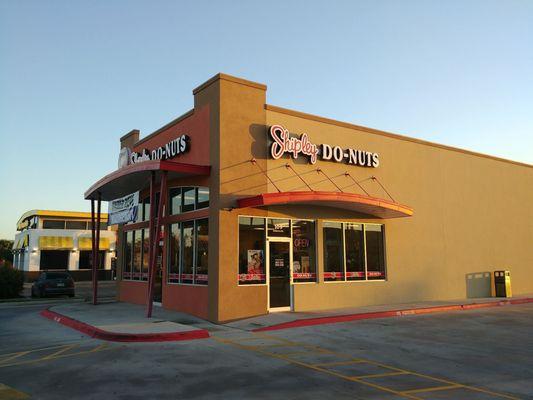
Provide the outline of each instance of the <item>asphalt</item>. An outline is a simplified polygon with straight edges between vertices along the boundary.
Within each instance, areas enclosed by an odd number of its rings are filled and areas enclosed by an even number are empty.
[[[19,393],[31,395],[32,399],[144,399],[149,398],[172,399],[227,399],[231,398],[292,399],[493,399],[533,399],[533,304],[423,315],[415,315],[304,327],[265,333],[256,333],[233,327],[214,325],[209,339],[182,342],[118,344],[91,339],[57,323],[43,318],[38,314],[46,305],[7,306],[0,304],[0,383]]]
[[[101,299],[114,299],[116,295],[116,288],[117,282],[112,280],[110,281],[98,281],[98,297]],[[75,283],[75,293],[77,298],[85,299],[87,300],[92,299],[92,282],[88,281],[80,281]],[[32,283],[24,283],[23,292],[20,294],[24,297],[29,298],[31,297],[31,289]]]

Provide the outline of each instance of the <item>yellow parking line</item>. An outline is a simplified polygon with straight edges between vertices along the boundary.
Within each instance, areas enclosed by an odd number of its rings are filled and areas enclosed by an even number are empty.
[[[383,377],[394,376],[410,374],[407,372],[390,372],[388,373],[373,374],[354,376],[350,376],[350,378],[361,379],[372,378]],[[403,393],[412,393],[409,391],[403,391]]]
[[[257,335],[255,336],[247,337],[235,338],[231,338],[231,340],[242,342],[245,341],[254,341],[261,340],[261,337],[258,337],[261,335]],[[278,341],[280,341],[281,342],[285,340],[275,337],[267,337],[263,338],[266,339]]]
[[[359,359],[351,359],[349,360],[332,362],[320,363],[316,364],[312,364],[313,366],[318,367],[340,366],[358,363],[365,363],[367,362]]]
[[[244,347],[251,348],[267,348],[286,347],[294,347],[299,345],[291,344],[281,343],[279,344],[263,344],[251,345],[243,344]]]
[[[313,365],[298,361],[287,357],[283,355],[271,353],[266,352],[260,349],[253,349],[257,352],[271,357],[280,359],[289,363],[311,369],[317,371],[326,373],[330,375],[336,376],[342,379],[353,381],[356,381],[364,385],[368,386],[390,393],[395,394],[401,397],[417,400],[421,400],[414,396],[407,394],[403,394],[397,391],[368,382],[356,380],[356,379],[347,377],[341,374],[325,369],[318,367],[314,367]],[[221,340],[217,337],[213,337],[214,340],[219,341],[223,343],[229,344],[246,350],[250,349],[244,346],[239,343],[232,342],[227,340]]]
[[[288,356],[300,354],[316,354],[311,351],[293,351],[289,352],[282,353],[282,356],[283,355]],[[281,353],[276,353],[265,351],[263,352],[265,353],[274,355],[275,354],[281,354]]]
[[[0,383],[0,400],[22,400],[30,398],[31,397],[27,394],[23,392],[17,390],[4,384]]]
[[[41,348],[30,349],[32,350],[18,352],[1,354],[0,357],[15,355],[17,355],[21,353],[30,353],[53,349],[57,348],[61,348],[65,346],[65,344],[61,345],[50,346]],[[0,362],[2,361],[1,359]]]
[[[75,356],[87,354],[113,349],[113,347],[109,347],[105,343],[98,346],[93,349],[89,350],[66,354],[59,354],[52,357],[48,356],[36,359],[17,362],[6,364],[0,364],[0,368],[13,366],[33,364],[38,363],[44,361],[48,361],[57,359],[62,358]]]
[[[72,345],[68,345],[61,349],[51,354],[40,359],[41,360],[45,360],[52,359],[61,354],[77,346],[76,344]]]
[[[6,362],[14,359],[25,355],[31,352],[29,351],[21,351],[23,352],[13,353],[12,354],[12,355],[8,357],[0,359],[0,365]]]
[[[406,390],[401,393],[418,393],[434,391],[438,391],[455,389],[464,387],[465,386],[460,384],[456,384],[454,385],[442,386],[426,388],[410,390]]]
[[[283,354],[270,353],[258,348],[251,349],[238,343],[226,341],[226,343],[248,350],[252,350],[265,355],[284,360],[290,363],[298,365],[345,379],[363,384],[403,397],[420,400],[418,397],[411,395],[411,391],[397,391],[363,380],[365,378],[353,377],[348,377],[330,370],[322,368],[327,363],[309,364],[290,358]],[[371,364],[392,370],[395,375],[401,375],[408,374],[446,384],[446,387],[459,387],[474,391],[489,394],[498,397],[513,400],[519,400],[518,398],[505,394],[495,392],[485,389],[472,386],[463,385],[459,383],[448,380],[427,375],[399,368],[374,361],[354,358],[353,360]],[[292,345],[299,345],[303,347],[314,348],[317,352],[330,354],[345,358],[348,357],[344,354],[338,353],[326,349],[281,338],[276,339]],[[277,337],[261,333],[254,333],[258,336],[268,339],[273,339]],[[213,339],[217,340],[219,339],[213,336]],[[352,360],[346,360],[347,363]]]

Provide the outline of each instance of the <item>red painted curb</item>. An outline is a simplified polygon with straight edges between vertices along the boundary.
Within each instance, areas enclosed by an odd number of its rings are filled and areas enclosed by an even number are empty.
[[[325,324],[329,324],[353,321],[358,320],[382,318],[443,312],[450,311],[465,310],[513,305],[524,304],[533,302],[533,298],[523,298],[521,299],[495,301],[482,303],[460,304],[398,310],[394,310],[342,315],[321,317],[304,319],[299,319],[292,321],[260,328],[253,329],[252,332],[270,331]]]
[[[181,332],[158,333],[140,334],[117,333],[106,331],[47,309],[40,312],[40,315],[44,317],[74,329],[79,331],[93,338],[110,341],[123,342],[154,342],[177,341],[201,339],[210,337],[209,332],[203,329]]]

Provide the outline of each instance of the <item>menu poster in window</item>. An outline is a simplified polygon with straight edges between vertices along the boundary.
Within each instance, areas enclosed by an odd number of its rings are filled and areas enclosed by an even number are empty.
[[[302,256],[301,259],[301,272],[305,273],[309,273],[310,261],[310,257],[308,256]]]
[[[293,261],[293,272],[298,273],[302,272],[301,265],[299,261]]]
[[[250,274],[263,274],[263,261],[264,259],[263,254],[263,250],[247,250],[247,262],[248,260],[247,273]]]

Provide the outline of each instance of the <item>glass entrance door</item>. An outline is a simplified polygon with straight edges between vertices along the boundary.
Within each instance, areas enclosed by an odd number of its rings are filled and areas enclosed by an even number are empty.
[[[291,306],[290,279],[290,241],[269,241],[269,308],[286,308]]]

